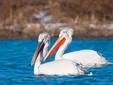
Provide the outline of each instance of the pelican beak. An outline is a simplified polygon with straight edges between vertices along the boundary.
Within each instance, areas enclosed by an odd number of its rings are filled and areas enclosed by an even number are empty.
[[[66,40],[67,39],[63,37],[59,37],[55,43],[50,50],[46,56],[43,61],[44,61],[48,58],[53,55],[56,50],[61,46],[63,45]]]
[[[31,67],[33,65],[38,57],[39,54],[43,49],[45,45],[45,44],[42,40],[41,44],[40,42],[34,54],[31,62]]]

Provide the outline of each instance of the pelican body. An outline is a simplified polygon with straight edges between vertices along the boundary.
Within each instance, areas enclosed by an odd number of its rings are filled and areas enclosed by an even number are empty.
[[[84,67],[87,67],[98,66],[96,67],[109,64],[113,64],[109,62],[101,55],[101,54],[96,51],[92,50],[79,50],[81,51],[76,51],[64,54],[63,57],[63,59],[66,59],[74,61],[81,63]]]
[[[44,63],[43,62],[45,58],[45,56],[48,52],[48,48],[50,40],[50,37],[48,33],[43,33],[39,35],[39,41],[38,39],[39,44],[38,48],[36,50],[32,59],[31,64],[32,66],[34,63],[34,74],[36,75],[40,74],[51,75],[77,75],[86,74],[87,72],[82,66],[75,62],[69,60],[63,59],[58,60],[50,62]]]
[[[83,65],[83,67],[87,67],[98,66],[109,64],[112,64],[106,60],[101,54],[93,50],[84,50],[72,52],[64,54],[64,52],[67,48],[71,42],[72,40],[72,36],[74,32],[73,29],[69,28],[66,28],[62,30],[61,31],[59,35],[59,38],[58,39],[53,46],[46,57],[45,58],[45,59],[48,58],[58,49],[58,52],[56,53],[55,60],[64,59],[70,60],[74,62],[77,62]]]

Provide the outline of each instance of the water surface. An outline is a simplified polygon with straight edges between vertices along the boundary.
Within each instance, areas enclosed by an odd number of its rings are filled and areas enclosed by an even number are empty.
[[[84,75],[80,76],[34,76],[33,71],[33,67],[30,66],[31,59],[35,50],[37,46],[37,40],[0,40],[0,85],[13,85],[17,84],[22,85],[46,85],[44,84],[53,85],[113,85],[113,66],[105,66],[97,68],[93,68],[87,69],[93,73],[93,76],[88,76]],[[111,62],[113,62],[113,40],[73,40],[73,41],[65,53],[69,52],[74,51],[85,49],[90,49],[95,50],[101,53],[105,56],[105,58]],[[54,55],[48,60],[49,61],[54,60]],[[51,40],[51,47],[55,41],[56,40]]]

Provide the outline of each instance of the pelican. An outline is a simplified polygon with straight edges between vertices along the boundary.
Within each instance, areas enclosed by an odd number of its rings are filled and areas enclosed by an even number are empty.
[[[72,36],[74,32],[74,30],[70,28],[64,28],[66,29],[62,29],[60,32],[58,40],[57,40],[51,49],[48,54],[45,58],[45,59],[49,58],[58,48],[58,51],[55,57],[55,60],[64,59],[71,60],[75,62],[81,63],[83,66],[83,67],[87,67],[100,66],[108,64],[113,64],[109,62],[101,55],[101,54],[93,50],[84,50],[76,51],[64,54],[65,49],[68,47],[72,40]]]
[[[78,75],[87,74],[87,72],[82,66],[75,62],[68,60],[62,59],[50,62],[44,63],[43,62],[46,55],[48,51],[48,48],[50,40],[50,35],[47,33],[43,33],[41,34],[40,34],[38,39],[39,45],[36,50],[33,57],[31,63],[31,67],[34,63],[34,74],[37,75],[41,74],[48,75]]]

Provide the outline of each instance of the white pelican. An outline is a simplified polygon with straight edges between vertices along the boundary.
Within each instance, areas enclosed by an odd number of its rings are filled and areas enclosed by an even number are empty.
[[[62,30],[61,31],[59,35],[59,38],[58,39],[53,46],[46,57],[45,58],[45,59],[48,58],[59,48],[59,49],[55,57],[55,60],[64,59],[75,61],[82,64],[84,68],[85,67],[98,66],[99,66],[107,64],[112,64],[106,60],[101,54],[93,50],[84,50],[76,51],[64,54],[65,49],[66,49],[72,40],[72,36],[74,32],[73,29],[69,28],[66,28]]]
[[[42,62],[44,58],[44,57],[46,54],[48,49],[50,38],[49,34],[47,33],[43,33],[39,35],[39,41],[38,39],[39,44],[38,48],[36,50],[32,59],[31,64],[32,66],[35,62],[34,69],[34,74],[36,75],[40,74],[51,75],[77,75],[86,74],[87,72],[84,68],[79,65],[79,64],[72,61],[63,59],[50,62],[42,64]]]

